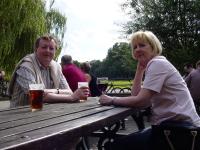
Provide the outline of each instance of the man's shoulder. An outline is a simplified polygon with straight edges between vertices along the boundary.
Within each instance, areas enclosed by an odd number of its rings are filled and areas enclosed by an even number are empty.
[[[189,75],[192,76],[199,76],[200,74],[200,70],[194,69],[196,70],[192,70]]]
[[[24,62],[20,65],[20,69],[22,67],[32,71],[34,72],[33,63],[29,62]]]
[[[59,63],[54,60],[53,60],[49,63],[52,65],[61,65]]]
[[[31,67],[32,69],[33,65],[33,59],[34,55],[33,54],[29,54],[27,55],[23,58],[21,60],[18,65],[21,67],[21,66],[26,68],[30,68]]]
[[[64,68],[66,70],[75,71],[79,68],[77,66],[72,64],[67,64],[69,65],[65,65]]]

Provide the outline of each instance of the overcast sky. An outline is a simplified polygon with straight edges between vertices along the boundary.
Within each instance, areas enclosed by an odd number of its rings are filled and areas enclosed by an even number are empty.
[[[67,27],[64,40],[64,46],[60,56],[67,54],[71,55],[74,60],[78,60],[79,62],[95,60],[101,60],[105,58],[107,54],[108,49],[112,47],[115,43],[120,41],[120,33],[121,27],[115,24],[123,23],[127,18],[121,10],[120,5],[125,0],[55,0],[54,7],[56,8],[63,14],[67,17]]]

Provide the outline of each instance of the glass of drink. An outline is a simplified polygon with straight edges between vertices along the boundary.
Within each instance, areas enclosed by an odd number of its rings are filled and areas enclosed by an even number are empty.
[[[106,90],[108,86],[108,77],[99,77],[101,78],[97,78],[97,83],[98,89],[102,92],[100,93],[105,93]]]
[[[89,87],[88,82],[78,82],[78,88],[87,88],[88,90]],[[80,102],[83,102],[87,100],[87,96],[84,96],[80,98]]]
[[[42,84],[30,84],[29,87],[29,99],[32,112],[39,110],[41,110],[43,106],[43,99],[44,89],[44,85]]]

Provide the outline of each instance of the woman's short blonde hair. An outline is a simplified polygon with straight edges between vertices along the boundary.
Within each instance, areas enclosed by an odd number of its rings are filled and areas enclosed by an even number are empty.
[[[149,43],[152,48],[153,52],[155,55],[156,56],[161,54],[162,52],[162,47],[161,43],[157,37],[150,31],[138,31],[132,34],[130,42],[131,44],[132,51],[134,51],[134,49],[133,44],[134,46],[134,41],[140,40],[145,42]]]

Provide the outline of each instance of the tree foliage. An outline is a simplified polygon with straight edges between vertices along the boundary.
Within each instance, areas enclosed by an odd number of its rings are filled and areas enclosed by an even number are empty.
[[[92,64],[92,71],[98,76],[107,76],[110,78],[132,78],[136,67],[136,62],[133,60],[131,52],[130,45],[127,43],[122,42],[120,43],[115,43],[112,48],[109,49],[106,57],[102,62],[98,61],[94,61]]]
[[[33,46],[36,38],[43,34],[48,32],[53,33],[57,36],[62,44],[62,37],[63,39],[64,28],[66,20],[65,17],[60,14],[55,10],[50,10],[48,13],[45,8],[45,1],[41,0],[10,0],[12,1],[4,0],[0,0],[0,18],[1,22],[0,27],[0,65],[7,73],[11,73],[14,68],[16,63],[24,56],[29,53],[33,53]],[[51,25],[47,26],[50,21]]]
[[[45,32],[45,20],[44,15],[45,17],[44,3],[40,0],[31,1],[27,0],[15,0],[11,1],[3,0],[0,3],[0,18],[1,22],[0,27],[0,37],[1,35],[0,42],[0,63],[6,70],[13,69],[13,67],[19,59],[19,58],[28,53],[32,51],[33,42],[38,34]]]
[[[200,57],[200,0],[147,0],[149,1],[143,0],[127,0],[123,5],[124,10],[128,10],[131,20],[124,25],[124,30],[126,34],[130,34],[138,30],[149,30],[155,33],[161,41],[163,45],[164,50],[163,54],[180,70],[182,69],[184,63],[187,62],[195,63]]]
[[[56,52],[56,58],[54,59],[57,59],[61,51],[63,44],[63,40],[65,31],[66,23],[66,17],[63,15],[57,10],[52,7],[55,1],[56,0],[52,0],[51,2],[50,0],[49,10],[46,15],[46,24],[47,32],[52,34],[57,38],[59,46],[58,45],[58,50]]]

